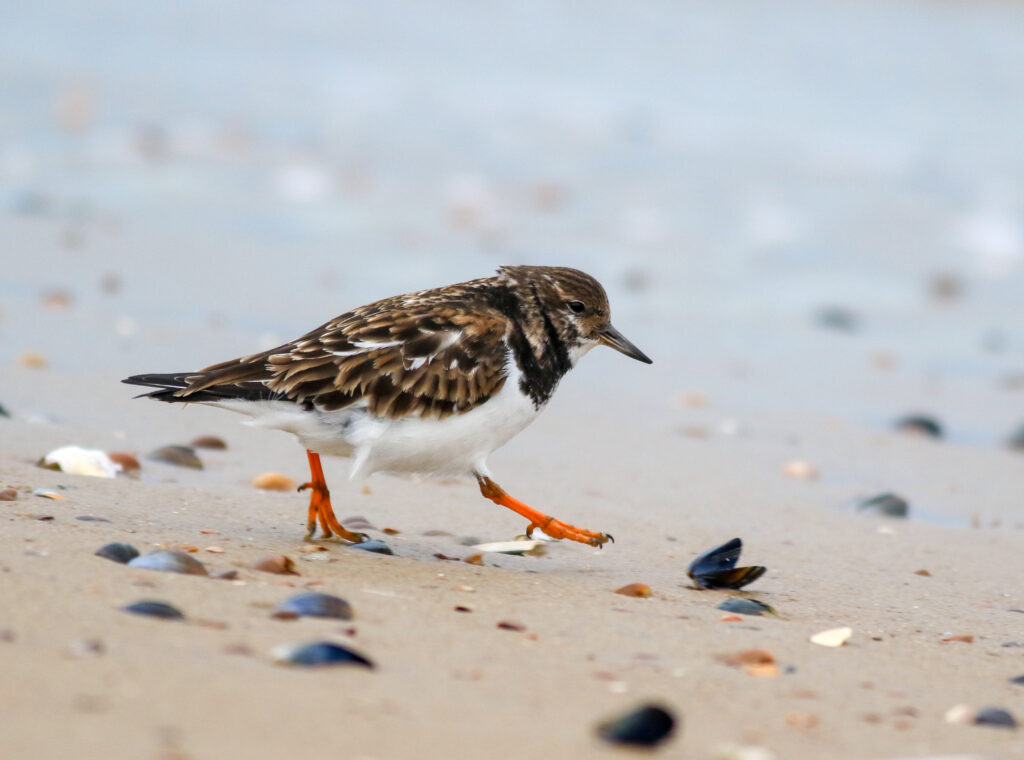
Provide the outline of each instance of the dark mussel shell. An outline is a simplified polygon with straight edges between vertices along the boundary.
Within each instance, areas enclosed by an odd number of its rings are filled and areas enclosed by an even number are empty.
[[[738,589],[755,581],[766,572],[766,568],[762,566],[735,567],[742,550],[742,540],[737,537],[721,545],[703,553],[690,563],[687,573],[698,588],[727,588]]]
[[[942,438],[944,432],[941,423],[931,416],[923,415],[908,415],[896,421],[895,428],[901,432],[910,433],[933,438]]]
[[[371,669],[375,667],[373,662],[348,648],[328,641],[319,641],[298,645],[283,645],[275,648],[271,655],[280,664],[314,667],[345,665],[358,665]]]
[[[717,609],[738,614],[760,616],[766,613],[776,615],[778,614],[771,606],[752,598],[734,596],[726,599],[717,605]]]
[[[1012,729],[1016,729],[1018,724],[1013,715],[1003,708],[990,707],[979,709],[974,718],[975,725],[986,725],[996,727]]]
[[[184,615],[181,611],[169,604],[157,601],[144,600],[125,606],[123,610],[130,613],[170,620],[179,620],[184,619]]]
[[[139,556],[138,550],[126,543],[115,542],[106,544],[94,553],[97,556],[120,563],[125,564]]]
[[[668,710],[658,705],[648,704],[601,723],[597,730],[600,737],[611,743],[650,747],[657,745],[669,737],[675,729],[676,720]]]
[[[383,541],[373,539],[363,541],[349,545],[350,549],[357,549],[373,553],[389,555],[393,555],[391,548]]]
[[[909,515],[909,504],[907,500],[891,492],[885,492],[857,502],[856,507],[857,512],[871,512],[888,517],[905,518]]]
[[[291,618],[305,616],[350,620],[354,617],[351,605],[343,599],[332,595],[318,592],[305,592],[293,596],[281,603],[274,609],[273,617],[284,618]]]

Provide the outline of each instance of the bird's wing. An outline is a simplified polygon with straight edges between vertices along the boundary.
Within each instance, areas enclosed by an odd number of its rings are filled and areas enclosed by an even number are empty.
[[[229,396],[237,389],[237,397],[286,399],[331,412],[358,404],[378,416],[397,418],[408,416],[440,418],[477,407],[498,392],[506,381],[506,320],[499,312],[477,308],[469,310],[430,299],[398,297],[350,311],[292,342],[258,354],[214,365],[184,378],[188,386],[175,394],[179,400],[199,399],[212,393]]]

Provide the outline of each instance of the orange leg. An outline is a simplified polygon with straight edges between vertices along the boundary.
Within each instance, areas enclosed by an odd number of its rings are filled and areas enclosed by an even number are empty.
[[[356,533],[348,530],[342,526],[335,516],[330,500],[330,496],[318,454],[307,450],[312,480],[299,487],[300,491],[308,488],[312,490],[308,512],[306,540],[312,539],[315,533],[318,521],[325,539],[331,537],[333,531],[338,537],[353,543],[358,543],[368,539],[364,534]]]
[[[582,529],[559,521],[513,498],[488,477],[477,474],[477,479],[482,495],[499,505],[509,508],[530,521],[526,533],[530,536],[535,528],[540,528],[545,534],[557,539],[569,539],[601,548],[603,544],[614,539],[611,535]]]

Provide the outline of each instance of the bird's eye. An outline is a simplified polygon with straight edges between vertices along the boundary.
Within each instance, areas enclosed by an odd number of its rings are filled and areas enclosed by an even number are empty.
[[[579,314],[584,312],[586,308],[584,303],[578,300],[575,300],[568,303],[569,309],[573,312]]]

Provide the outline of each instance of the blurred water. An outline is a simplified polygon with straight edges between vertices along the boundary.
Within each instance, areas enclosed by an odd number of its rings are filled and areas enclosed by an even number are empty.
[[[485,275],[500,263],[555,263],[584,267],[608,285],[620,327],[658,360],[654,386],[664,391],[713,384],[733,409],[818,410],[874,423],[917,399],[971,416],[962,440],[990,439],[1024,409],[1005,381],[1024,364],[1021,300],[1024,295],[1024,5],[1003,2],[775,3],[469,3],[185,2],[163,6],[121,2],[50,2],[0,10],[0,225],[5,230],[0,283],[0,367],[24,349],[44,350],[64,368],[184,369],[294,336],[345,309],[393,293]],[[851,335],[817,327],[813,314],[822,306],[843,306],[860,319]],[[75,293],[74,330],[65,315],[40,312],[39,293],[60,287]],[[634,367],[600,359],[604,382],[630,383]],[[870,358],[892,356],[896,373],[871,374]],[[105,274],[123,282],[113,296],[98,287]],[[953,297],[929,295],[945,283]]]

